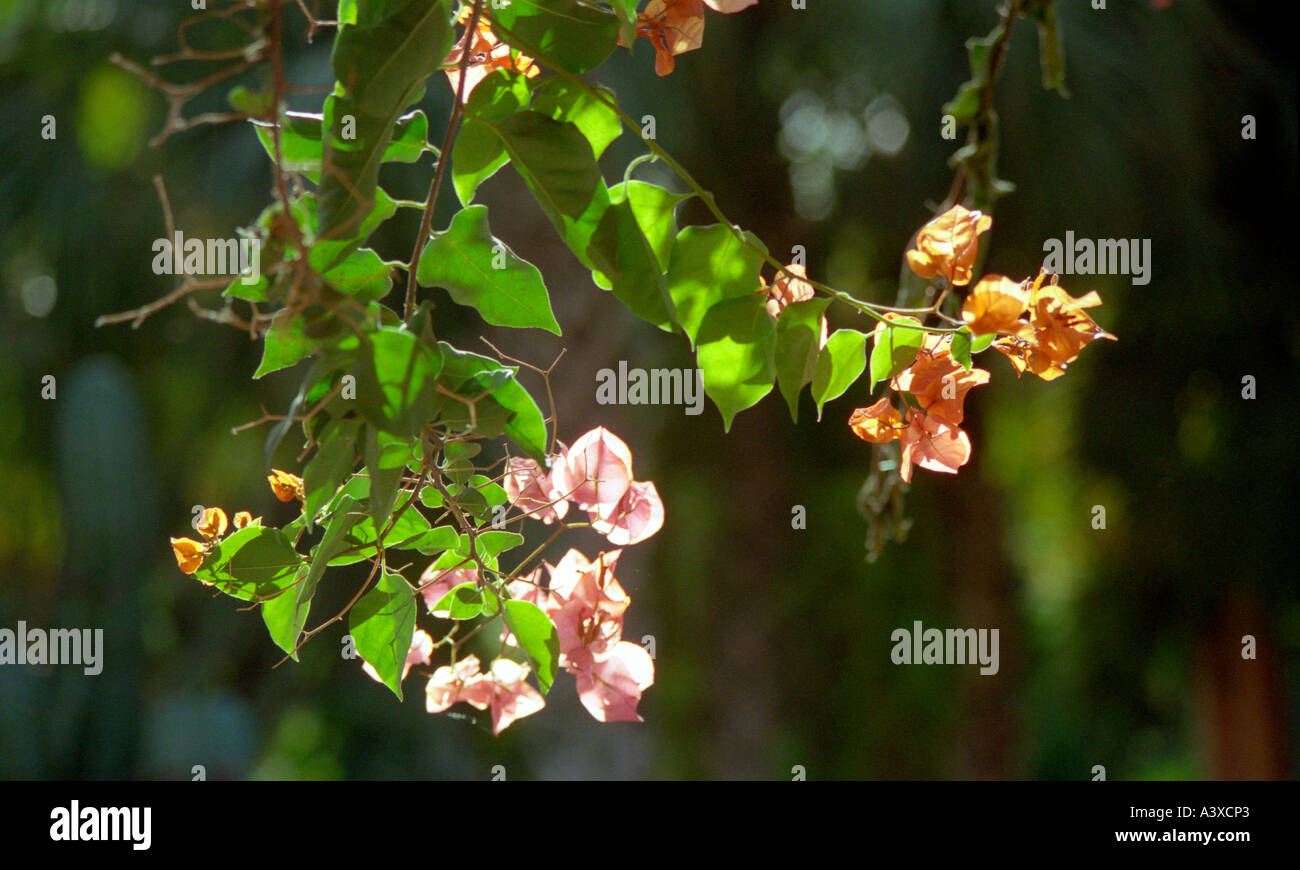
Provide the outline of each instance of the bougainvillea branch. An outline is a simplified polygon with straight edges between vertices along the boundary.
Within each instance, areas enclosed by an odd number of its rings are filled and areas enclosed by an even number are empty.
[[[621,637],[631,600],[616,576],[622,553],[667,529],[668,511],[654,483],[634,477],[631,447],[601,425],[565,443],[555,409],[552,379],[564,352],[546,369],[515,358],[487,340],[488,356],[439,340],[433,308],[419,288],[439,288],[490,325],[561,333],[544,275],[492,233],[489,206],[475,201],[480,184],[509,165],[516,172],[565,247],[639,319],[688,341],[724,427],[776,388],[796,419],[805,386],[818,412],[865,379],[885,395],[850,415],[851,431],[893,457],[893,482],[866,494],[865,503],[905,526],[898,494],[916,467],[955,474],[974,449],[961,427],[966,393],[991,377],[971,356],[994,346],[1019,373],[1058,378],[1090,341],[1110,337],[1083,311],[1101,303],[1094,292],[1073,298],[1046,273],[1023,281],[982,274],[980,237],[992,224],[977,202],[951,202],[920,230],[905,256],[910,276],[926,288],[922,304],[889,306],[867,301],[812,277],[804,262],[783,262],[719,208],[715,196],[651,137],[610,186],[597,163],[608,145],[636,124],[609,90],[588,80],[617,46],[649,40],[659,77],[671,74],[680,55],[703,48],[705,14],[741,12],[757,0],[677,0],[541,1],[506,4],[444,0],[339,0],[333,23],[301,1],[269,0],[254,7],[238,1],[197,20],[233,27],[248,39],[244,52],[193,50],[183,32],[179,51],[165,58],[224,64],[195,83],[175,85],[122,61],[169,100],[162,138],[207,120],[247,120],[273,167],[269,204],[224,257],[220,240],[181,240],[161,187],[171,259],[185,283],[157,301],[99,322],[141,321],[204,287],[222,287],[222,308],[192,307],[206,319],[238,326],[264,342],[254,379],[294,368],[301,381],[285,414],[263,413],[236,433],[268,425],[267,463],[296,424],[302,428],[301,471],[273,468],[267,479],[276,498],[298,510],[279,528],[242,510],[231,525],[218,507],[195,516],[197,536],[171,539],[179,570],[260,612],[272,641],[295,661],[309,640],[344,619],[363,672],[401,698],[408,674],[421,667],[429,713],[471,708],[487,717],[494,734],[542,709],[560,670],[571,674],[580,702],[598,721],[639,721],[638,703],[656,679],[651,653]],[[1012,21],[1019,14],[1054,23],[1050,0],[1011,1],[989,40],[971,42],[973,76],[951,111],[970,131],[950,198],[991,195],[996,144],[992,94]],[[292,8],[306,16],[308,37],[334,23],[333,85],[316,113],[288,111],[289,96],[315,92],[285,77],[283,17]],[[230,118],[182,119],[187,99],[265,63],[261,90],[235,87]],[[402,207],[422,212],[410,259],[390,262],[369,245],[373,233]],[[379,183],[383,164],[422,162],[429,153],[437,157],[424,202],[399,201]],[[453,100],[438,149],[429,143],[430,119],[415,106],[428,87],[445,79]],[[578,528],[599,535],[609,547],[593,557],[571,547],[553,564],[543,558],[558,538]],[[311,608],[323,583],[350,589],[345,607],[308,630]],[[690,192],[684,195],[632,177],[635,168],[650,159],[666,165]],[[834,301],[872,319],[871,331],[830,327],[824,311]],[[678,227],[676,206],[693,196],[717,223]],[[435,228],[435,210],[446,186],[460,201],[447,226]],[[519,382],[521,368],[542,377],[549,414]],[[554,527],[532,549],[522,549],[537,524]]]

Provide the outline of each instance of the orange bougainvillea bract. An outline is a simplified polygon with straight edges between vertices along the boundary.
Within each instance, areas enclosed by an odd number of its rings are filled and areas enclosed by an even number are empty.
[[[170,541],[176,560],[181,571],[186,574],[193,574],[202,564],[207,546],[201,542],[188,538],[178,538],[172,537]]]
[[[969,358],[975,337],[993,337],[991,345],[1009,359],[1018,375],[1028,370],[1048,381],[1060,377],[1088,343],[1099,338],[1116,339],[1100,327],[1083,310],[1101,305],[1100,296],[1093,290],[1075,299],[1058,286],[1057,276],[1042,272],[1032,280],[1018,281],[999,275],[985,275],[967,294],[962,307],[965,358],[960,361],[954,355],[954,334],[952,330],[925,335],[912,363],[889,380],[890,387],[905,398],[901,412],[888,395],[869,406],[854,409],[848,421],[851,432],[868,443],[885,444],[898,440],[901,446],[900,478],[910,483],[913,466],[953,474],[971,458],[971,442],[962,428],[965,396],[972,388],[989,382],[990,372],[972,365]],[[991,228],[991,218],[957,204],[925,225],[917,235],[917,249],[907,252],[908,265],[921,277],[946,279],[952,287],[968,285],[978,250],[978,236]]]
[[[766,287],[766,309],[771,316],[777,317],[786,306],[793,303],[812,299],[815,295],[814,288],[805,280],[806,276],[805,267],[797,263],[787,265],[784,271],[777,274],[772,283]]]
[[[277,499],[282,502],[288,502],[297,499],[301,502],[304,498],[303,482],[301,477],[278,469],[273,469],[268,479],[273,492]]]
[[[1028,305],[1028,295],[1021,283],[1001,276],[984,276],[968,294],[962,309],[962,317],[973,335],[995,334],[1022,334],[1025,326],[1020,320]]]
[[[881,444],[890,442],[898,438],[903,427],[900,413],[886,396],[870,406],[856,409],[850,417],[849,424],[854,434],[868,442]]]
[[[906,259],[913,271],[922,278],[944,277],[954,286],[964,286],[970,282],[972,268],[978,253],[978,237],[991,227],[992,218],[979,211],[971,211],[958,204],[927,223],[918,233],[915,250],[907,251]]]
[[[968,372],[950,355],[951,336],[930,334],[926,337],[914,363],[894,379],[892,386],[898,391],[912,394],[921,408],[928,414],[955,427],[962,423],[964,398],[971,388],[989,382],[989,371],[974,367]]]
[[[666,76],[674,71],[675,56],[701,48],[705,23],[704,5],[719,13],[735,13],[756,4],[758,0],[651,0],[644,10],[638,14],[636,34],[649,39],[656,53],[655,69],[658,76]]]
[[[204,540],[200,541],[188,538],[169,538],[179,569],[187,575],[195,573],[201,566],[207,554],[219,540],[225,536],[230,526],[226,513],[219,507],[205,508],[195,523],[195,528]],[[249,511],[240,511],[235,514],[233,525],[237,529],[261,525],[261,517],[254,518]]]
[[[458,91],[460,84],[460,67],[467,41],[470,45],[470,58],[466,73],[463,96],[467,103],[475,87],[485,78],[499,68],[522,73],[528,78],[535,78],[540,72],[533,59],[513,49],[509,45],[498,40],[491,27],[491,23],[486,15],[481,15],[472,37],[467,32],[454,46],[443,64],[453,95]],[[467,6],[459,17],[461,24],[467,24],[471,9]]]

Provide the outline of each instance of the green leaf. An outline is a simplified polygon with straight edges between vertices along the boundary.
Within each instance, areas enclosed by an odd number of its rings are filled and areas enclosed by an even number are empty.
[[[358,432],[361,424],[359,420],[343,420],[330,423],[318,436],[318,446],[315,454],[303,469],[304,497],[304,513],[310,523],[350,476],[354,465]]]
[[[434,486],[429,485],[422,488],[419,494],[419,500],[424,507],[433,508],[440,508],[443,504],[443,497],[440,491]]]
[[[232,88],[227,95],[227,101],[234,110],[255,117],[269,114],[274,104],[274,95],[267,91],[255,91],[243,85],[239,85]]]
[[[403,549],[414,549],[425,555],[430,555],[455,548],[460,542],[459,534],[453,526],[439,526],[433,528],[414,539],[408,541],[403,545]]]
[[[827,297],[786,304],[776,321],[775,366],[778,386],[790,409],[793,421],[797,422],[799,396],[804,385],[812,383],[820,350],[819,344],[823,314],[830,302]]]
[[[237,277],[223,290],[222,297],[233,298],[254,302],[269,302],[270,283],[265,274],[259,276],[257,282],[246,285],[241,277]]]
[[[546,214],[563,234],[565,227],[565,218],[575,220],[584,216],[602,182],[591,145],[576,125],[570,122],[561,122],[536,112],[521,110],[498,124],[486,122],[500,138],[514,166],[519,172]]]
[[[386,540],[386,547],[401,549],[417,549],[414,545],[418,542],[423,543],[432,529],[427,518],[426,519],[413,504],[404,509],[394,522]],[[402,504],[407,503],[404,497]]]
[[[290,586],[296,578],[297,571],[303,564],[302,556],[295,552],[291,541],[283,532],[269,527],[251,526],[236,531],[217,543],[193,576],[200,581],[213,586],[225,594],[243,601],[253,601],[273,596]],[[252,546],[252,550],[237,561],[243,548]]]
[[[510,4],[492,11],[493,29],[497,36],[529,56],[546,59],[572,73],[582,73],[599,65],[611,54],[617,44],[619,19],[608,9],[578,0],[513,0]]]
[[[950,349],[951,356],[961,365],[965,371],[969,371],[973,368],[972,354],[985,350],[991,345],[996,336],[993,332],[973,337],[968,328],[964,327],[953,334]]]
[[[394,520],[385,540],[385,548],[390,549],[417,549],[416,544],[423,543],[432,529],[428,520],[412,505],[402,510],[401,514]],[[408,496],[403,494],[400,504],[405,505]]]
[[[445,445],[442,452],[442,461],[439,467],[443,474],[451,483],[447,488],[454,501],[456,491],[477,475],[472,461],[481,451],[480,443],[473,441],[461,441]],[[492,390],[514,375],[513,370],[508,368],[498,371],[489,371],[490,378],[479,375],[474,382],[482,385],[484,389]]]
[[[409,440],[390,435],[371,426],[367,426],[365,446],[365,460],[371,483],[371,491],[369,511],[377,529],[381,529],[386,525],[395,505],[398,488],[410,451]]]
[[[502,553],[515,548],[523,544],[525,539],[522,535],[512,532],[496,530],[480,532],[476,535],[476,552],[482,557],[488,559],[494,559]],[[468,549],[466,541],[466,550]]]
[[[343,498],[350,497],[359,503],[368,500],[370,483],[368,476],[355,473],[330,500],[325,507],[325,511],[332,515],[336,511]]]
[[[283,170],[291,172],[303,172],[320,173],[323,158],[322,115],[296,112],[284,112],[280,122],[280,142]],[[274,134],[274,125],[265,121],[254,121],[252,121],[257,138],[270,159],[275,161]]]
[[[384,261],[373,249],[361,248],[354,251],[338,264],[321,275],[324,281],[341,293],[360,302],[377,301],[388,295],[392,287],[392,270],[401,263]]]
[[[446,543],[436,551],[457,546],[459,537],[453,533],[448,540],[446,533],[440,532],[436,536],[427,519],[413,505],[403,510],[392,523],[384,542],[385,550],[400,549],[428,549],[427,545],[439,542]],[[367,516],[355,525],[347,534],[345,551],[330,560],[330,566],[350,564],[373,557],[377,551],[377,533],[373,518]],[[388,521],[384,521],[384,528],[388,528]]]
[[[540,462],[544,461],[547,436],[545,419],[540,409],[532,397],[518,381],[511,379],[493,391],[490,398],[511,414],[505,428],[505,433],[526,455]]]
[[[633,50],[637,27],[637,5],[640,0],[609,0],[619,20],[620,43],[631,53]]]
[[[469,205],[479,185],[494,174],[509,161],[505,146],[492,128],[477,119],[493,123],[500,123],[527,104],[530,98],[530,91],[527,79],[521,74],[506,70],[497,70],[485,78],[475,87],[466,104],[464,122],[457,136],[452,155],[451,173],[453,185],[462,204]]]
[[[506,504],[508,500],[504,489],[483,474],[474,474],[465,484],[451,483],[447,488],[452,498],[461,510],[469,514],[480,524],[484,524],[492,520],[492,508]]]
[[[498,123],[481,120],[500,140],[511,162],[569,248],[587,268],[595,268],[588,253],[591,240],[609,203],[608,193],[589,142],[574,123],[557,121],[537,112],[521,111]]]
[[[972,349],[972,336],[968,329],[964,327],[952,335],[950,350],[950,356],[962,366],[965,371],[970,371],[973,365],[971,357]]]
[[[598,267],[591,258],[592,241],[606,212],[610,206],[608,189],[602,180],[598,184],[590,204],[581,216],[576,218],[564,217],[556,226],[564,242],[583,265],[594,272]]]
[[[981,86],[973,82],[966,82],[960,88],[955,97],[942,107],[943,114],[951,114],[958,122],[968,123],[974,119],[979,110],[981,90]]]
[[[360,351],[356,379],[358,410],[374,425],[388,432],[408,438],[414,437],[432,416],[437,390],[437,381],[443,364],[439,354],[411,333],[399,328],[384,327],[368,334],[370,356]]]
[[[448,11],[442,0],[390,0],[381,11],[377,5],[358,6],[357,24],[342,25],[335,42],[331,60],[337,87],[324,106],[323,176],[320,188],[320,234],[334,238],[355,236],[358,210],[371,201],[378,179],[378,173],[402,111],[422,96],[425,80],[436,71],[447,54],[453,38]]]
[[[253,379],[259,379],[270,373],[293,366],[317,350],[320,345],[319,341],[303,334],[309,319],[305,312],[283,309],[275,315],[265,336],[262,360],[253,375]],[[325,317],[329,314],[318,308],[317,317]]]
[[[869,335],[852,329],[837,329],[829,338],[823,351],[817,359],[812,387],[812,395],[818,406],[818,420],[820,421],[824,404],[841,396],[861,375],[866,367],[865,343]]]
[[[678,234],[672,250],[667,275],[668,290],[675,307],[677,319],[694,346],[700,342],[698,337],[707,312],[722,300],[748,296],[757,300],[762,284],[759,274],[764,254],[740,242],[730,227],[717,224],[704,227],[687,227]],[[746,237],[765,251],[760,242],[747,232]]]
[[[922,345],[925,333],[923,330],[911,328],[904,324],[920,324],[914,317],[900,317],[889,322],[878,325],[874,333],[875,342],[870,359],[870,373],[872,389],[880,380],[888,380],[910,366],[914,361]]]
[[[518,257],[503,243],[492,235],[488,222],[486,205],[471,205],[457,212],[447,230],[433,234],[422,255],[418,270],[418,280],[422,286],[443,286],[458,304],[474,307],[489,324],[521,328],[536,327],[560,334],[540,271],[530,263]]]
[[[303,631],[310,603],[310,598],[301,607],[293,590],[289,590],[261,603],[262,617],[269,636],[275,644],[289,655],[292,660],[297,661],[297,640]]]
[[[454,587],[436,603],[431,612],[435,613],[447,612],[446,618],[459,621],[476,618],[483,612],[483,600],[476,583],[466,583]]]
[[[1042,85],[1046,89],[1054,89],[1063,97],[1068,98],[1070,94],[1065,84],[1065,64],[1060,23],[1056,15],[1055,0],[1029,0],[1021,5],[1020,13],[1038,23]]]
[[[303,172],[314,181],[320,181],[321,167],[325,159],[324,114],[304,112],[285,112],[279,125],[279,150],[286,172]],[[425,152],[432,150],[429,145],[429,117],[419,109],[399,117],[393,127],[393,134],[381,158],[381,163],[416,163]],[[257,138],[272,163],[276,160],[276,140],[273,126],[265,121],[251,121]]]
[[[437,150],[428,144],[428,118],[422,110],[416,110],[400,117],[395,124],[392,136],[382,158],[382,162],[417,163],[426,152]]]
[[[547,435],[545,419],[533,398],[515,379],[516,370],[481,355],[459,350],[444,342],[439,342],[445,375],[453,390],[464,396],[472,397],[486,391],[490,395],[480,400],[477,411],[480,425],[487,419],[485,415],[495,403],[506,415],[503,430],[526,455],[544,463]],[[464,405],[444,396],[441,404],[444,414],[465,412]]]
[[[399,573],[382,572],[376,586],[364,595],[352,608],[349,615],[350,633],[360,656],[374,668],[385,685],[391,689],[400,701],[403,697],[401,685],[404,666],[414,633],[416,620],[415,591]]]
[[[355,511],[356,503],[349,495],[341,499],[335,512],[330,518],[320,544],[314,550],[309,569],[290,590],[262,604],[264,622],[274,642],[296,661],[297,640],[305,626],[314,594],[331,558],[346,546],[345,537],[349,529],[363,517]]]
[[[239,582],[248,583],[260,588],[282,588],[292,582],[298,570],[304,563],[303,557],[296,552],[291,541],[277,529],[259,527],[258,532],[232,555],[229,565],[230,574]]]
[[[291,426],[306,405],[308,395],[319,388],[321,383],[332,377],[334,372],[346,365],[349,356],[345,353],[337,350],[328,350],[315,360],[304,377],[285,415],[268,433],[264,449],[266,463],[270,465],[276,449]]]
[[[479,360],[488,359],[474,354],[468,355],[479,359],[466,359],[463,351],[456,364],[460,367],[460,376],[464,377],[467,371],[480,382],[491,387],[498,385],[516,374],[516,368],[501,365],[491,360],[486,361],[494,364],[496,368],[485,370],[478,370]],[[442,451],[445,462],[444,468],[462,464],[468,466],[470,461],[482,452],[482,444],[471,441],[446,443]],[[487,378],[477,373],[481,371],[487,371]]]
[[[327,97],[324,107],[325,129],[321,183],[318,190],[319,208],[318,234],[331,239],[346,240],[367,238],[360,231],[360,222],[372,206],[383,155],[391,139],[393,127],[402,109],[396,108],[388,116],[374,116],[363,112],[349,99],[337,93]],[[418,97],[423,87],[416,85],[411,94],[412,99]]]
[[[501,610],[501,600],[490,586],[484,586],[481,590],[483,598],[483,611],[484,615],[490,617],[498,615]]]
[[[591,146],[595,158],[599,159],[609,144],[618,138],[624,129],[618,113],[609,104],[578,84],[559,77],[553,77],[542,81],[534,90],[530,109],[554,120],[572,122],[586,138]],[[603,89],[596,91],[611,102],[615,101],[613,93]]]
[[[591,262],[600,270],[592,274],[597,284],[612,289],[613,295],[625,304],[633,314],[665,331],[673,332],[675,318],[674,305],[660,264],[629,203],[622,201],[607,207],[587,249]]]
[[[645,237],[651,245],[661,270],[666,272],[669,267],[671,251],[678,233],[675,211],[679,203],[688,198],[690,194],[676,194],[662,187],[645,182],[633,180],[610,187],[610,203],[616,203],[627,200]]]
[[[448,12],[441,0],[407,0],[403,4],[388,3],[386,18],[370,26],[350,25],[342,27],[336,37],[331,59],[335,78],[361,111],[373,116],[385,116],[396,107],[401,109],[413,83],[422,82],[437,70],[448,53],[453,39]]]
[[[309,263],[316,272],[329,279],[355,283],[355,267],[338,271],[357,250],[362,240],[369,237],[381,224],[396,214],[397,204],[382,188],[375,187],[372,192],[372,198],[366,202],[364,217],[359,210],[355,216],[360,218],[359,223],[337,231],[337,237],[323,235],[312,240]],[[319,224],[315,200],[304,198],[313,225]],[[373,272],[378,255],[374,255],[373,259],[366,261],[371,265],[363,267]],[[391,269],[391,264],[385,264],[384,269]]]
[[[698,347],[697,356],[705,390],[719,408],[724,420],[724,431],[728,431],[735,414],[758,403],[772,388],[775,375],[775,324],[758,295],[752,294],[717,302],[704,316],[698,331]]]
[[[966,42],[972,74],[971,79],[961,85],[955,97],[943,106],[942,113],[954,115],[959,122],[966,124],[973,123],[981,109],[981,90],[989,83],[990,71],[989,65],[991,49],[1002,36],[1005,28],[1001,22],[988,34],[982,38],[971,37]]]
[[[504,614],[507,625],[532,663],[543,694],[548,693],[556,672],[559,655],[559,644],[555,626],[542,610],[528,602],[508,599],[504,604]]]
[[[303,558],[291,550],[295,548],[284,534],[276,529],[265,529],[273,536],[260,536],[241,548],[231,561],[231,571],[241,573],[249,571],[276,572],[293,585],[261,605],[261,617],[272,640],[296,662],[298,658],[298,638],[307,620],[307,612],[312,596],[302,597],[303,587],[311,571],[304,567]]]

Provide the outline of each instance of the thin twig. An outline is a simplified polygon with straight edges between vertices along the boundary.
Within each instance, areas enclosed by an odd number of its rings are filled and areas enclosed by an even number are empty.
[[[423,250],[431,233],[433,213],[464,109],[464,90],[472,55],[470,48],[481,12],[482,0],[474,0],[474,5],[466,27],[455,97],[447,128],[439,154],[435,172],[426,200],[419,230],[407,271],[407,283],[403,319],[409,322],[415,310],[417,273]]]

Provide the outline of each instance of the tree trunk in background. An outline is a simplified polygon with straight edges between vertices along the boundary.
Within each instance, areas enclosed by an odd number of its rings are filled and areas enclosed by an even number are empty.
[[[769,769],[780,695],[787,689],[773,652],[782,648],[774,615],[780,612],[775,600],[784,534],[772,524],[790,516],[791,494],[789,481],[770,446],[780,440],[771,414],[753,408],[737,418],[723,445],[719,465],[723,472],[710,475],[711,486],[735,508],[722,514],[727,518],[724,540],[735,542],[731,548],[717,549],[710,594],[720,605],[712,608],[712,649],[707,652],[709,662],[708,720],[712,725],[708,757],[711,777],[722,779],[769,779],[789,774]]]
[[[957,532],[951,537],[950,576],[958,628],[999,629],[999,672],[995,675],[980,675],[977,668],[969,668],[963,692],[964,714],[954,754],[954,777],[978,780],[996,780],[1026,776],[1015,762],[1019,729],[1014,704],[1019,675],[1019,651],[1022,634],[1013,600],[1014,588],[1003,544],[1001,493],[984,479],[980,472],[980,449],[976,446],[971,459],[944,494],[951,509],[945,525]],[[981,419],[971,408],[963,426],[975,446],[983,443]]]
[[[1265,613],[1254,598],[1243,594],[1225,601],[1216,620],[1202,631],[1198,644],[1199,667],[1198,696],[1202,727],[1202,751],[1210,778],[1217,780],[1285,780],[1288,770],[1284,706],[1276,636]],[[1242,658],[1244,635],[1253,635],[1256,641],[1256,659]]]

